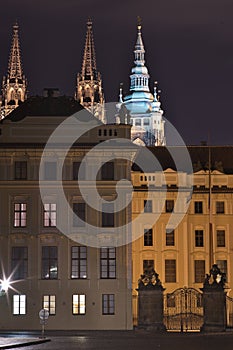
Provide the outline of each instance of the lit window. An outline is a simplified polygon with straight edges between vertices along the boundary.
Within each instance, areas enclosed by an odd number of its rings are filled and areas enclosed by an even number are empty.
[[[55,227],[56,225],[56,204],[47,203],[49,204],[44,204],[44,227]]]
[[[86,298],[85,294],[76,294],[72,296],[72,311],[74,315],[84,315],[86,312]]]
[[[42,279],[57,279],[58,277],[58,254],[57,247],[55,246],[43,246],[42,249]]]
[[[87,278],[87,247],[83,246],[75,246],[71,247],[71,278],[75,279],[75,278],[79,279],[83,279]]]
[[[115,279],[116,277],[116,248],[114,247],[112,248],[100,248],[100,276],[101,278],[110,279]]]
[[[17,295],[13,295],[13,315],[25,315],[26,313],[26,295],[19,295],[15,294]]]
[[[115,313],[115,295],[113,294],[103,294],[102,297],[102,314],[105,315],[114,315]]]
[[[27,206],[26,203],[15,203],[14,206],[14,227],[26,227],[27,210]]]
[[[42,308],[48,310],[50,316],[51,315],[55,315],[56,313],[56,296],[54,295],[44,295],[43,297]]]

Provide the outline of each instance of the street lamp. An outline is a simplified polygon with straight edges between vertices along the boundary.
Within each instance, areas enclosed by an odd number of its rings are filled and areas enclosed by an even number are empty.
[[[3,280],[0,280],[0,296],[4,295],[6,294],[8,290],[10,285],[10,281],[8,277],[8,279],[4,278]]]

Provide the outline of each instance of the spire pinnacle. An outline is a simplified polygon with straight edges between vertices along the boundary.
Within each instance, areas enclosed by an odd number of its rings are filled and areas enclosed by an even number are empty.
[[[8,75],[10,79],[18,78],[19,79],[23,79],[23,72],[21,60],[20,46],[19,43],[19,26],[17,22],[17,20],[13,26],[13,35],[11,48],[8,65]]]
[[[87,28],[85,45],[83,58],[82,71],[82,75],[83,79],[88,80],[97,80],[98,76],[96,64],[95,52],[93,35],[92,26],[92,20],[88,17],[87,24]]]

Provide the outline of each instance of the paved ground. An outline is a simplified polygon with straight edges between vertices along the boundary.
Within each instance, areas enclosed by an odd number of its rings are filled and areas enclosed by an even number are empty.
[[[28,349],[32,344],[33,346],[38,345],[51,340],[49,339],[44,339],[29,337],[26,338],[22,337],[12,337],[6,336],[4,337],[0,337],[0,349],[10,349],[18,347],[25,347],[26,344],[27,348]]]
[[[19,347],[19,349],[32,350],[92,350],[157,350],[207,350],[233,350],[233,333],[217,334],[206,334],[194,333],[178,334],[174,333],[158,334],[142,331],[138,331],[120,332],[116,331],[96,332],[83,332],[73,332],[68,335],[63,335],[66,333],[58,332],[51,332],[47,334],[47,337],[51,339],[51,341],[43,344],[37,344]],[[35,339],[35,334],[29,338],[30,334],[29,334],[27,339],[30,340]],[[20,338],[9,338],[12,341]],[[25,339],[25,334],[24,336],[21,340]]]

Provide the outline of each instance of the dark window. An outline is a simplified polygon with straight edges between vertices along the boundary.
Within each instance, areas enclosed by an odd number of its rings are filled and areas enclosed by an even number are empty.
[[[153,246],[153,230],[151,229],[145,229],[144,232],[144,246]]]
[[[86,312],[86,295],[84,294],[76,294],[72,296],[72,311],[73,315],[84,315]]]
[[[100,276],[101,278],[112,279],[116,278],[116,248],[112,247],[114,248],[100,248]]]
[[[71,278],[83,279],[87,278],[87,247],[83,246],[74,246],[72,247],[71,248]]]
[[[46,204],[44,204],[44,217],[43,221],[44,223],[44,227],[55,227],[56,225],[56,204],[48,203]]]
[[[54,295],[44,295],[43,297],[42,308],[47,310],[49,311],[49,315],[55,315],[56,313],[56,296]]]
[[[77,162],[73,162],[73,180],[79,180],[77,179],[84,180],[85,180],[86,174],[85,163]],[[81,165],[82,163],[82,167]]]
[[[102,227],[114,227],[114,204],[112,203],[106,203],[102,204]]]
[[[195,277],[195,283],[203,283],[205,278],[205,260],[194,260]]]
[[[150,271],[154,269],[154,260],[143,260],[143,272],[148,271]]]
[[[166,233],[166,246],[174,246],[175,244],[175,237],[174,230],[167,230]]]
[[[42,249],[42,279],[57,279],[58,277],[58,250],[56,246],[43,246]]]
[[[144,200],[144,213],[151,213],[152,211],[152,200]]]
[[[196,214],[200,214],[203,213],[203,202],[201,201],[196,201],[194,202],[195,212]]]
[[[172,283],[176,282],[176,260],[172,259],[166,259],[165,262],[165,282],[168,283]]]
[[[225,230],[217,230],[217,247],[225,247]]]
[[[15,161],[15,180],[26,180],[27,178],[27,161]]]
[[[174,207],[174,200],[166,200],[165,207],[165,209],[167,213],[171,213],[173,211]]]
[[[100,128],[98,131],[98,136],[101,136],[102,134],[102,130]]]
[[[104,163],[101,168],[101,180],[108,180],[106,181],[114,180],[114,162],[109,161],[109,162]]]
[[[76,227],[84,227],[86,222],[86,204],[84,203],[73,203],[73,226]]]
[[[50,161],[52,162],[45,162],[44,165],[44,179],[47,180],[56,180],[57,176],[57,164],[58,163]]]
[[[27,211],[27,207],[26,203],[15,203],[14,206],[14,227],[26,227]]]
[[[204,235],[203,230],[195,230],[195,246],[198,247],[203,247],[204,245]]]
[[[13,277],[15,280],[26,279],[28,274],[28,248],[26,247],[12,247],[12,261],[11,259],[12,271],[14,272]]]
[[[222,201],[217,201],[216,204],[216,213],[219,214],[224,214],[225,210],[225,206],[223,205],[226,204]]]
[[[115,295],[113,294],[103,294],[102,297],[102,314],[105,315],[114,315],[115,313]]]
[[[227,260],[217,260],[216,263],[218,266],[218,267],[223,274],[224,272],[226,280],[225,280],[227,283],[227,271],[228,273],[227,268]]]

